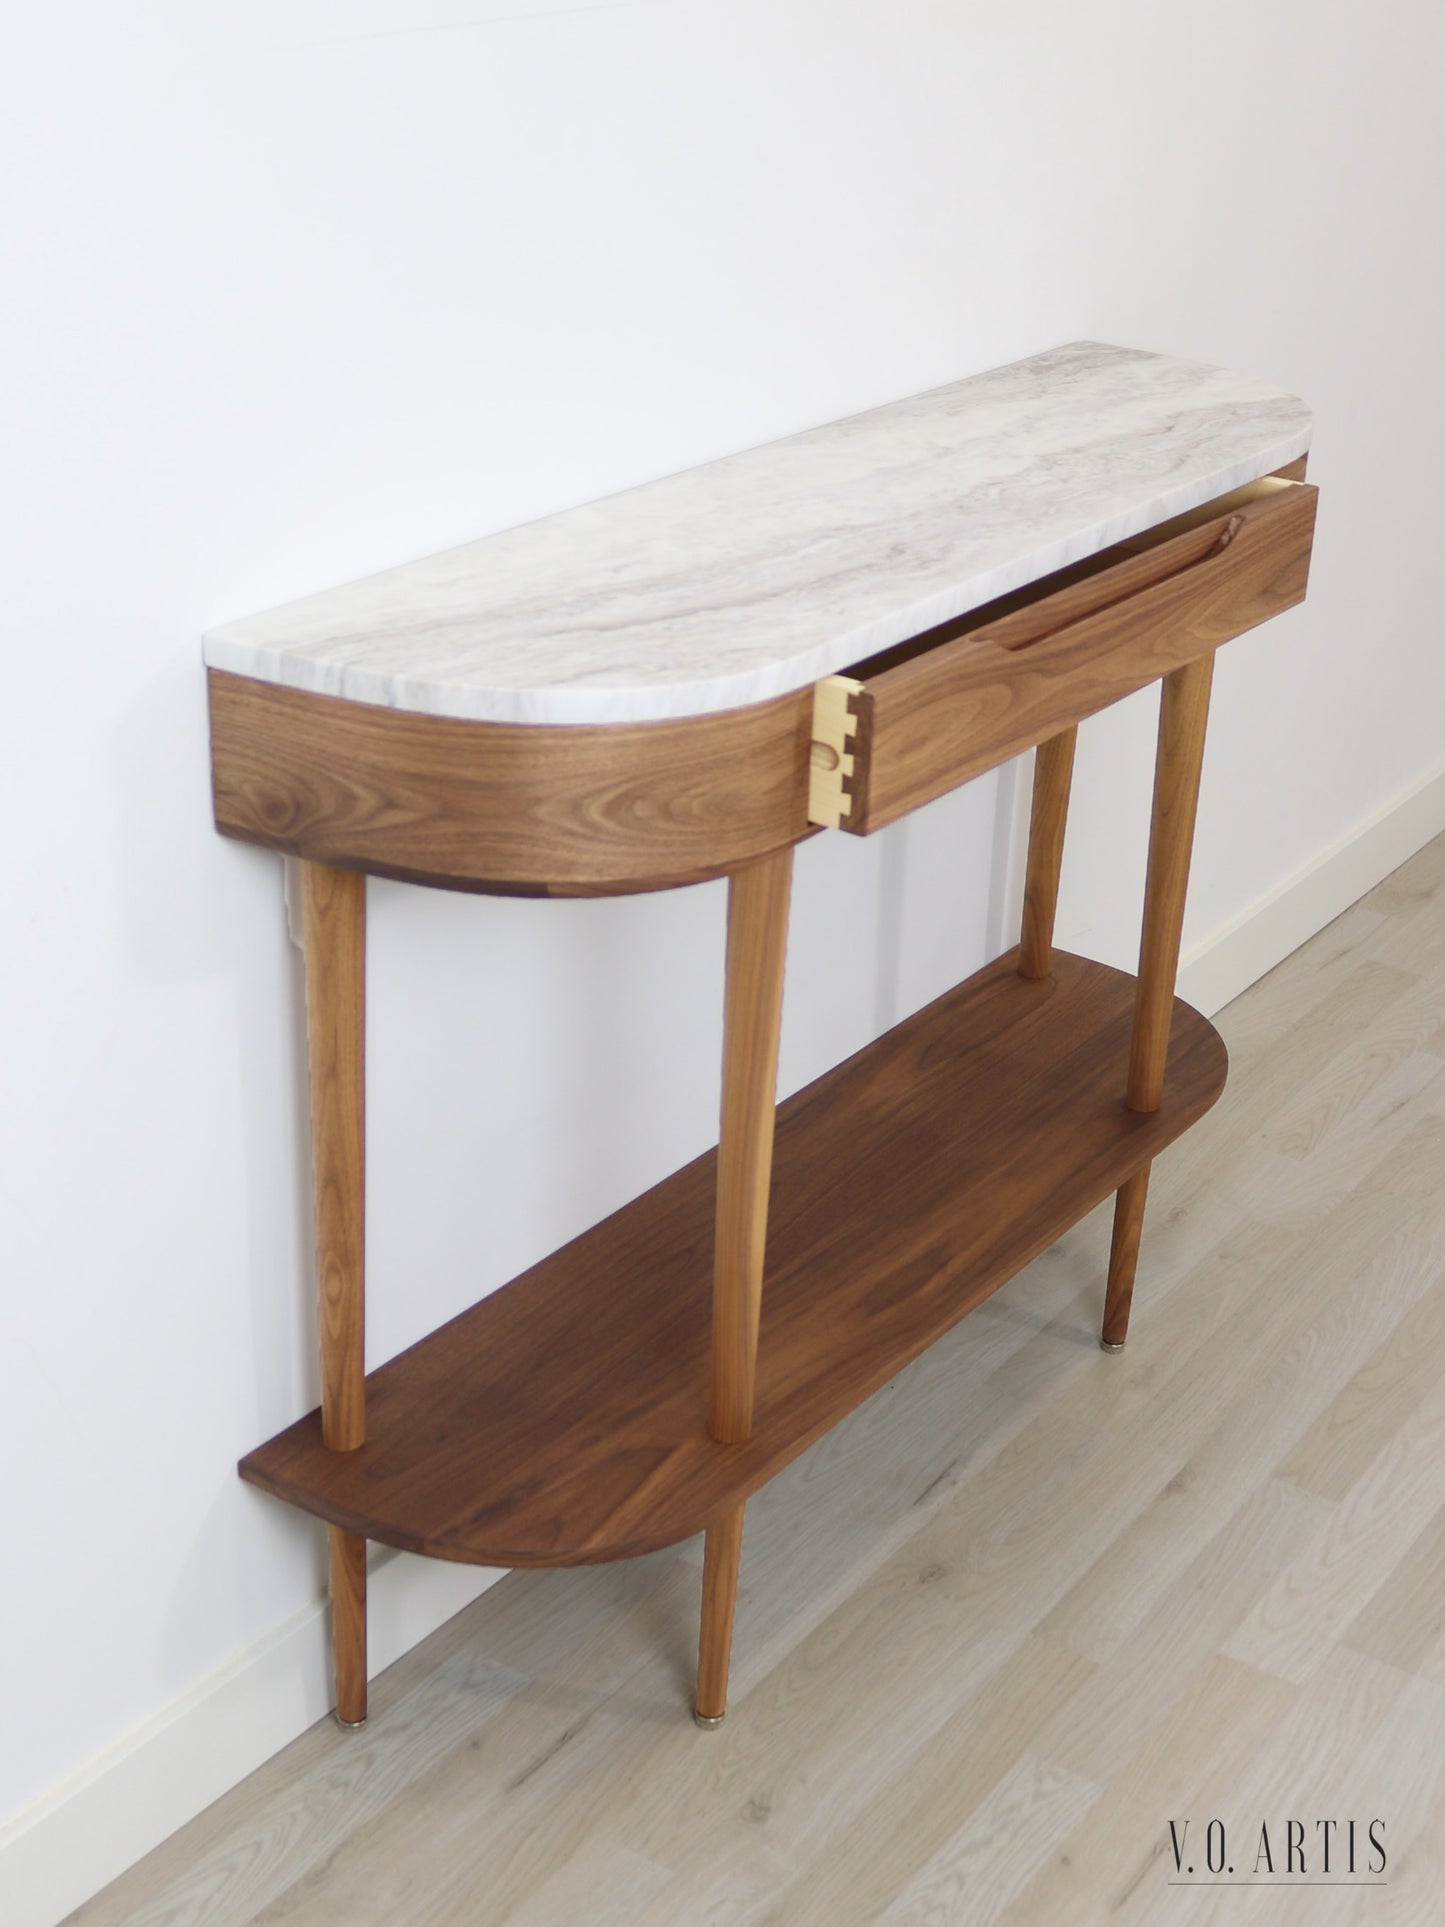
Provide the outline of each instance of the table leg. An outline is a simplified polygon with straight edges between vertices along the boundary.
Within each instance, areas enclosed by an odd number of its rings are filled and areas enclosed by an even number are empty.
[[[336,1688],[335,1718],[346,1729],[364,1725],[367,1715],[367,1597],[366,1542],[363,1537],[334,1526],[328,1528],[334,1664]]]
[[[725,1714],[731,1646],[745,1505],[740,1502],[715,1518],[707,1528],[705,1538],[700,1645],[694,1717],[698,1725],[709,1728],[719,1726]]]
[[[719,1442],[736,1443],[748,1438],[752,1424],[775,1109],[779,1031],[792,867],[791,846],[735,873],[730,879],[714,1279],[710,1431]],[[742,1505],[708,1528],[705,1553],[704,1606],[697,1711],[710,1724],[722,1718],[741,1541]]]
[[[1127,1098],[1130,1108],[1146,1113],[1157,1109],[1162,1097],[1214,661],[1211,651],[1163,678],[1147,876]],[[1101,1342],[1105,1350],[1119,1352],[1125,1344],[1150,1167],[1146,1163],[1118,1191]]]
[[[1049,975],[1055,916],[1078,727],[1073,724],[1036,749],[1021,937],[1018,964],[1019,974],[1030,980],[1045,980]]]
[[[307,861],[301,871],[322,1397],[322,1435],[328,1448],[344,1452],[361,1446],[365,1436],[364,1341],[364,1065],[365,876]],[[351,1727],[365,1721],[367,1700],[365,1539],[334,1527],[330,1531],[330,1566],[338,1721]]]

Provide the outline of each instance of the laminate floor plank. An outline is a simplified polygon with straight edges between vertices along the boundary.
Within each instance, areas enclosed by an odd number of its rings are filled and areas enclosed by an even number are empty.
[[[1044,1858],[1002,1918],[1003,1927],[1086,1927],[1124,1917],[1141,1889],[1152,1892],[1170,1855],[1167,1829],[1141,1829],[1140,1813],[1161,1811],[1177,1820],[1216,1813],[1228,1802],[1232,1785],[1293,1704],[1300,1689],[1217,1655],[1159,1717],[1128,1765],[1106,1783],[1100,1801],[1053,1855]]]
[[[1280,1463],[1279,1475],[1331,1499],[1341,1500],[1402,1422],[1445,1375],[1445,1273],[1410,1309]]]
[[[1362,1785],[1371,1788],[1376,1814],[1389,1816],[1384,1838],[1387,1855],[1382,1887],[1312,1889],[1309,1897],[1315,1904],[1309,1927],[1367,1927],[1378,1920],[1390,1927],[1435,1927],[1441,1917],[1441,1897],[1445,1890],[1445,1862],[1441,1853],[1441,1820],[1445,1818],[1445,1689],[1413,1679],[1344,1775],[1336,1773],[1336,1804]],[[1332,1868],[1348,1868],[1347,1837],[1341,1827],[1331,1841]],[[1361,1828],[1355,1854],[1361,1878],[1371,1879],[1371,1856]]]
[[[1281,1575],[1312,1541],[1329,1509],[1324,1502],[1277,1479],[1251,1491],[1225,1526],[1203,1545],[1160,1600],[1139,1631],[1092,1676],[1086,1688],[1061,1705],[1038,1739],[1042,1752],[1101,1784],[1125,1769],[1158,1721],[1275,1588]]]
[[[1307,1545],[1288,1563],[1245,1622],[1222,1646],[1227,1654],[1303,1684],[1315,1677],[1345,1629],[1377,1593],[1439,1507],[1445,1468],[1445,1381],[1443,1377],[1384,1443],[1366,1470],[1319,1524]]]
[[[1409,1675],[1344,1649],[1300,1694],[1228,1790],[1228,1811],[1235,1824],[1226,1828],[1226,1844],[1236,1848],[1235,1875],[1265,1874],[1269,1867],[1259,1856],[1260,1826],[1267,1823],[1275,1873],[1285,1872],[1286,1824],[1297,1819],[1311,1830],[1315,1818],[1356,1814],[1365,1825],[1380,1811],[1361,1771],[1361,1759],[1377,1738],[1383,1745],[1403,1714],[1411,1684]],[[1241,1900],[1264,1901],[1262,1893],[1243,1894],[1231,1885],[1169,1886],[1177,1877],[1170,1852],[1160,1880],[1140,1887],[1136,1906],[1121,1916],[1132,1927],[1234,1927],[1241,1917]],[[1269,1897],[1262,1919],[1312,1921],[1318,1888]],[[1353,1898],[1379,1903],[1382,1894],[1361,1889]],[[1375,1919],[1375,1910],[1360,1907],[1355,1919]]]
[[[835,1922],[873,1920],[897,1897],[920,1866],[947,1845],[960,1827],[1033,1746],[1041,1725],[1084,1684],[1094,1670],[1088,1660],[1033,1635],[917,1747],[874,1748],[874,1789],[862,1811],[812,1856],[797,1856],[788,1886],[759,1919],[769,1927],[832,1927]]]
[[[1445,1507],[1442,1503],[1384,1581],[1340,1635],[1343,1644],[1445,1687],[1445,1668],[1438,1663],[1445,1652]]]
[[[1133,1332],[1120,1358],[1098,1352],[1108,1208],[1092,1215],[762,1491],[748,1506],[730,1713],[718,1733],[697,1733],[688,1715],[701,1560],[697,1542],[614,1567],[513,1573],[373,1684],[373,1722],[354,1736],[321,1722],[71,1917],[92,1927],[867,1927],[929,1921],[961,1927],[1209,1927],[1250,1917],[1344,1927],[1439,1922],[1445,1875],[1445,838],[1439,839],[1220,1014],[1233,1065],[1223,1101],[1157,1162],[1146,1218]],[[1278,1897],[1175,1882],[1168,1822],[1191,1817],[1193,1841],[1218,1814],[1236,1841],[1294,1817],[1385,1818],[1388,1884]]]
[[[541,1882],[523,1902],[506,1914],[508,1927],[556,1927],[560,1921],[586,1922],[588,1927],[627,1927],[638,1920],[653,1896],[667,1886],[669,1871],[621,1847],[598,1847],[589,1842],[571,1859]]]
[[[121,1915],[129,1927],[204,1927],[214,1919],[256,1919],[300,1881],[326,1869],[349,1853],[371,1823],[435,1770],[437,1759],[484,1728],[504,1704],[528,1683],[473,1650],[461,1649],[434,1666],[409,1693],[377,1695],[367,1727],[349,1736],[329,1721],[312,1729],[295,1747],[287,1776],[254,1776],[196,1822],[198,1835],[209,1820],[212,1839],[202,1848],[199,1836],[167,1889]]]
[[[1244,991],[1214,1019],[1232,1051],[1255,1061],[1263,1049],[1272,1048],[1286,1028],[1321,1000],[1362,961],[1371,956],[1373,939],[1387,928],[1391,919],[1373,907],[1372,894],[1351,906],[1310,941],[1308,968],[1299,968],[1297,951]]]
[[[881,1927],[928,1927],[939,1921],[962,1920],[990,1927],[1027,1879],[1028,1868],[1065,1838],[1099,1798],[1098,1787],[1037,1754],[1028,1754],[995,1785],[987,1799],[879,1917]]]

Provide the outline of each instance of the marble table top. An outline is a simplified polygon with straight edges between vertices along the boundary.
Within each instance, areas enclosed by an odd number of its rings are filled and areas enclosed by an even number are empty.
[[[1295,396],[1210,366],[1082,341],[521,526],[213,630],[204,641],[209,666],[293,688],[407,710],[478,720],[578,724],[701,714],[755,703],[798,688],[1285,465],[1308,449],[1311,415]]]

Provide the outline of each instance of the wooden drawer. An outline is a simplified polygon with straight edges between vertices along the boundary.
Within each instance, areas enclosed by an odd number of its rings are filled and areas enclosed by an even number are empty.
[[[866,835],[1304,599],[1318,490],[1302,482],[1270,476],[858,666],[851,675],[827,678],[815,693],[809,820]]]

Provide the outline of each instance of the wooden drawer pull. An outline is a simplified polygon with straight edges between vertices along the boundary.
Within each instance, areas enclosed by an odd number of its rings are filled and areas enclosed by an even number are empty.
[[[1110,569],[1104,576],[1108,585],[1118,587],[1118,594],[1106,595],[1088,605],[1082,613],[1097,616],[1121,608],[1146,589],[1179,579],[1225,553],[1243,524],[1243,518],[1236,512],[1203,533],[1199,550],[1179,556],[1172,545],[1161,553],[1161,565],[1157,571],[1135,572],[1127,583],[1115,584],[1116,571]],[[1070,607],[1065,597],[1047,597],[1035,605],[1037,620],[1031,624],[1000,625],[1001,633],[980,631],[980,637],[1014,654],[1057,634],[1080,620],[1081,612],[1077,606]],[[1138,556],[1150,552],[1120,545]]]

